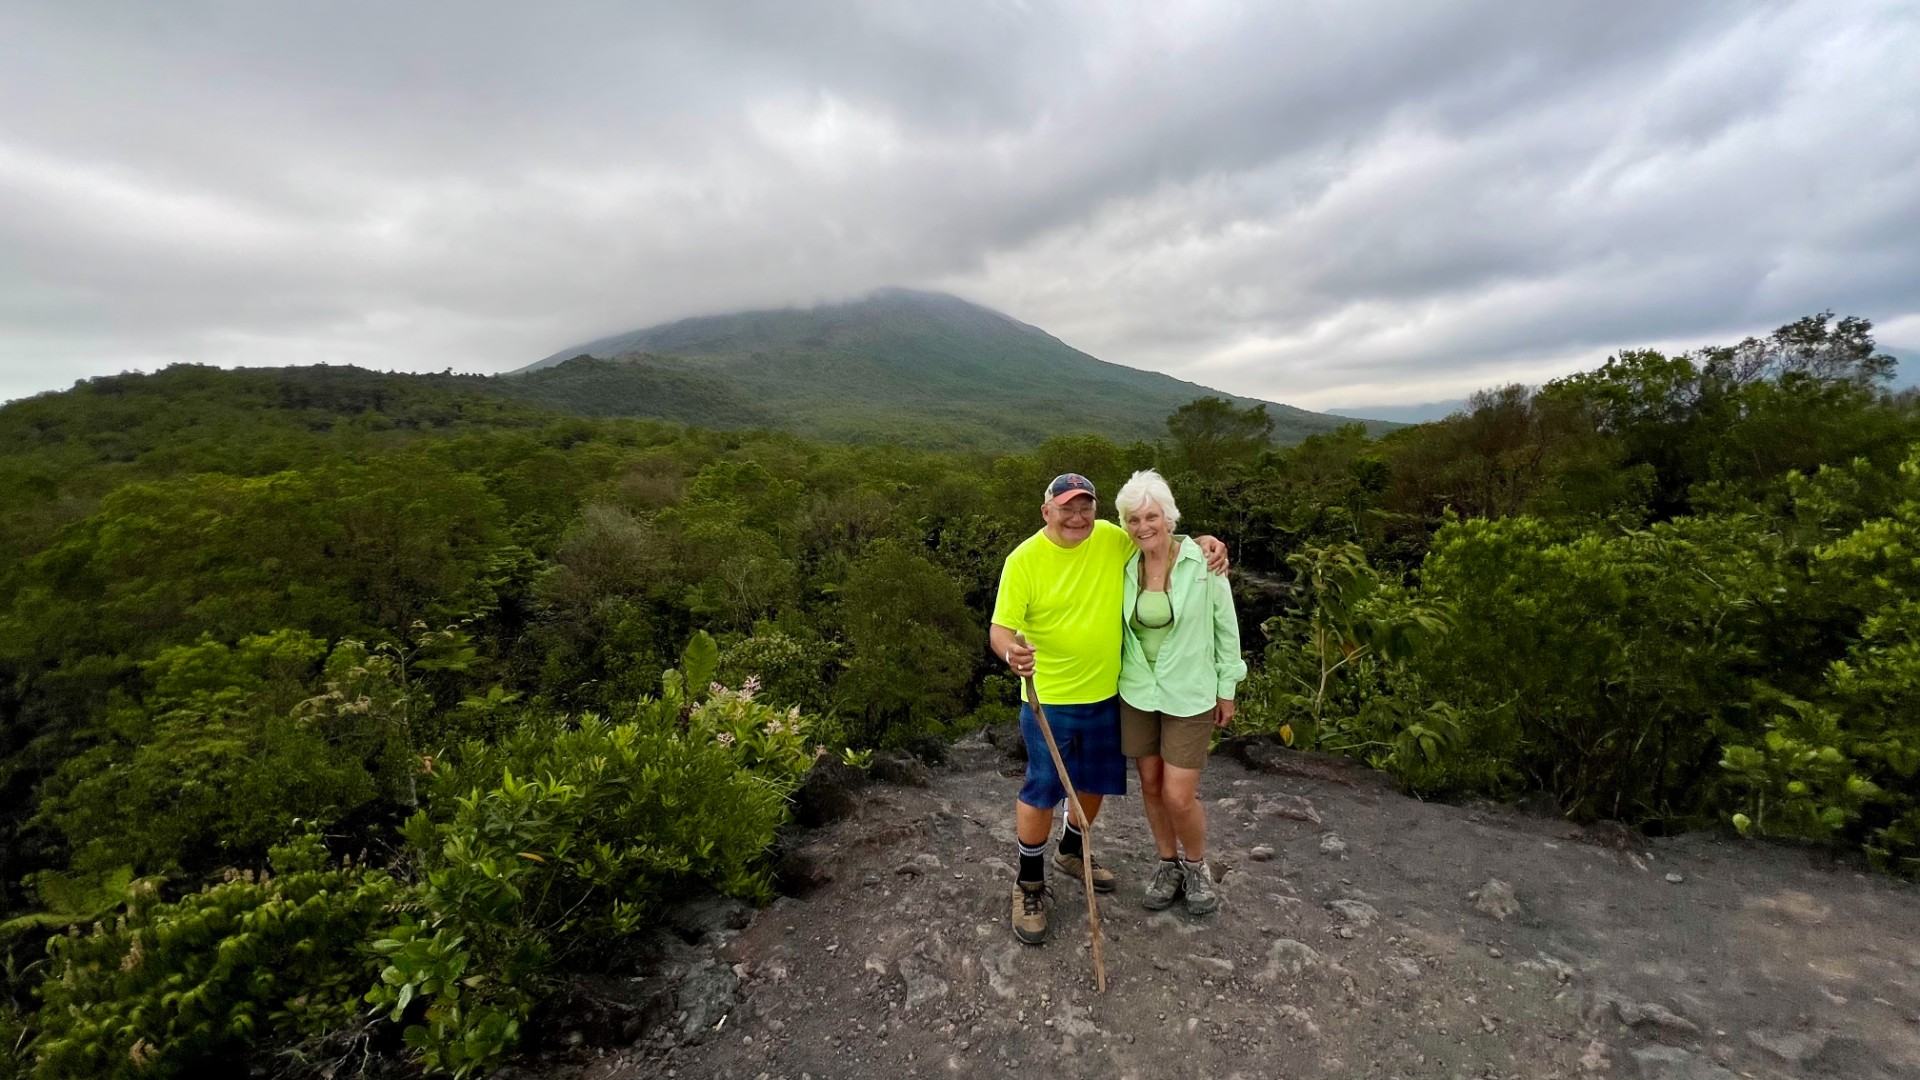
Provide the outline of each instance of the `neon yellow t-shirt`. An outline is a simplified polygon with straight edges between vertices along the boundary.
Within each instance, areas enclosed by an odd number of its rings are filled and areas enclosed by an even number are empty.
[[[1035,650],[1035,685],[1043,703],[1067,705],[1099,702],[1116,695],[1121,665],[1123,568],[1135,548],[1129,535],[1111,521],[1098,521],[1088,538],[1072,548],[1061,548],[1047,537],[1044,528],[1020,544],[1005,560],[991,622],[1022,633]]]

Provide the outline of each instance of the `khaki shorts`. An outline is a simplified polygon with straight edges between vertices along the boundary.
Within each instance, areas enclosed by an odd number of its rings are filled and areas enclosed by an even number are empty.
[[[1122,699],[1121,704],[1121,739],[1123,755],[1133,758],[1159,756],[1169,765],[1199,770],[1205,764],[1213,731],[1214,710],[1193,716],[1178,716],[1160,712],[1146,712],[1133,707]]]

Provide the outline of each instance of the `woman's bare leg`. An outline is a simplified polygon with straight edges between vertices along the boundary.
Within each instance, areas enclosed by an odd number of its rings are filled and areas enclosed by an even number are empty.
[[[1143,809],[1153,836],[1159,857],[1164,860],[1176,858],[1178,854],[1175,826],[1163,797],[1164,779],[1166,768],[1160,756],[1143,756],[1135,759],[1142,792]]]
[[[1160,759],[1154,759],[1163,775],[1158,784],[1156,799],[1184,858],[1192,862],[1205,861],[1206,825],[1203,809],[1197,798],[1197,789],[1201,770],[1160,763]],[[1162,857],[1169,857],[1170,846],[1161,842]],[[1156,840],[1159,843],[1160,825],[1154,823]],[[1154,824],[1153,811],[1149,811],[1149,821]],[[1144,772],[1142,776],[1143,790],[1146,786]]]

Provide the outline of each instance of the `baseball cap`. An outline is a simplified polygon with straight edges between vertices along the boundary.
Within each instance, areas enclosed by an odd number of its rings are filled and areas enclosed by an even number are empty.
[[[1081,493],[1096,498],[1094,486],[1090,480],[1077,473],[1065,473],[1054,478],[1047,488],[1047,501],[1055,505],[1063,505]]]

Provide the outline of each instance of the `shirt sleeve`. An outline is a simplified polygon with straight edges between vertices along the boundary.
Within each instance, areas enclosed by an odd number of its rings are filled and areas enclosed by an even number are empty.
[[[1028,629],[1027,614],[1030,597],[1030,582],[1015,558],[1015,553],[1008,556],[1003,565],[991,622],[1021,633]]]
[[[1105,545],[1106,556],[1122,568],[1129,561],[1135,550],[1135,545],[1126,530],[1109,521],[1101,520],[1096,523],[1092,539]]]
[[[1248,669],[1241,652],[1240,635],[1231,586],[1226,575],[1202,571],[1204,585],[1211,590],[1214,640],[1214,662],[1217,685],[1216,698],[1230,700],[1235,697],[1238,683],[1246,678]]]

